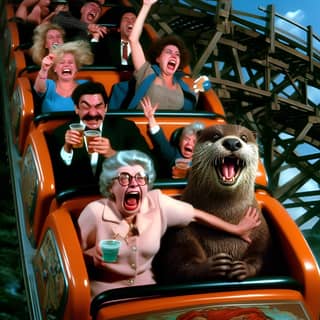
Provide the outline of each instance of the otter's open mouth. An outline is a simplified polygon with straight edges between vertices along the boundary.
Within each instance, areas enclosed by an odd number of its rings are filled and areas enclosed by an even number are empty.
[[[233,156],[232,157],[216,158],[214,162],[214,165],[219,178],[220,182],[225,185],[231,185],[235,183],[241,172],[241,171],[245,166],[245,161]]]

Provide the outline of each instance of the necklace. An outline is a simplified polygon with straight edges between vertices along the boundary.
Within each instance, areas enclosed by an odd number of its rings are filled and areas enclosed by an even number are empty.
[[[128,236],[137,236],[139,235],[139,231],[138,228],[135,223],[130,223],[129,225],[129,229]]]
[[[127,220],[126,222],[128,223],[129,229],[126,235],[124,236],[122,236],[118,233],[114,233],[113,235],[113,239],[115,239],[124,240],[128,245],[129,243],[129,239],[130,237],[139,236],[140,233],[139,232],[138,228],[136,224],[136,217],[133,218],[133,219],[129,221]]]

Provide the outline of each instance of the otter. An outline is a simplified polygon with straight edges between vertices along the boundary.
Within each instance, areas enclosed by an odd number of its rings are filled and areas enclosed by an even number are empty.
[[[247,128],[237,125],[227,124],[207,127],[199,133],[192,160],[192,166],[189,173],[187,186],[182,194],[182,199],[195,207],[214,214],[231,223],[237,224],[249,206],[255,207],[260,212],[261,224],[252,231],[250,236],[252,241],[251,245],[240,238],[219,230],[214,230],[197,223],[192,223],[186,227],[169,229],[163,237],[160,249],[153,264],[156,279],[158,283],[173,283],[195,281],[208,281],[216,279],[228,279],[237,281],[256,276],[260,274],[271,246],[270,230],[255,198],[255,180],[258,167],[259,155],[255,134]]]

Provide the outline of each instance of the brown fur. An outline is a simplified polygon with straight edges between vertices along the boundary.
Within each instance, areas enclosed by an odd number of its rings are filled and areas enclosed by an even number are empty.
[[[258,207],[255,197],[254,188],[259,156],[255,135],[244,127],[233,125],[219,125],[206,128],[200,133],[194,154],[192,167],[189,175],[188,184],[181,198],[190,203],[195,207],[212,213],[234,224],[238,223],[249,206]],[[270,245],[270,234],[268,226],[260,211],[262,223],[251,234],[252,243],[249,244],[240,238],[221,231],[212,229],[197,223],[192,223],[187,227],[168,230],[163,240],[159,254],[154,261],[154,268],[157,280],[164,283],[206,280],[221,278],[236,280],[240,280],[259,275],[263,266],[265,257]],[[226,156],[240,159],[239,165],[245,164],[238,178],[232,183],[232,161],[226,160]],[[222,184],[214,164],[222,164],[220,159],[225,159],[225,170],[219,171],[225,173],[228,178]]]

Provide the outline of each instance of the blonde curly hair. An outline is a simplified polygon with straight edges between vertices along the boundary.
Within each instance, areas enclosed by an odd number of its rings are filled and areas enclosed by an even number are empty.
[[[32,59],[35,64],[40,65],[41,65],[42,59],[49,53],[48,48],[45,48],[46,39],[48,31],[52,30],[56,30],[60,32],[63,39],[65,36],[65,32],[63,28],[56,24],[46,23],[45,24],[41,24],[37,26],[34,30],[33,35],[33,44],[31,48],[30,49]]]
[[[75,40],[77,41],[72,41],[66,42],[63,44],[53,49],[51,49],[52,54],[55,56],[54,60],[54,64],[55,64],[62,59],[63,55],[66,53],[70,53],[74,55],[76,65],[79,70],[83,65],[89,65],[93,63],[94,59],[94,58],[89,42],[84,40]]]

